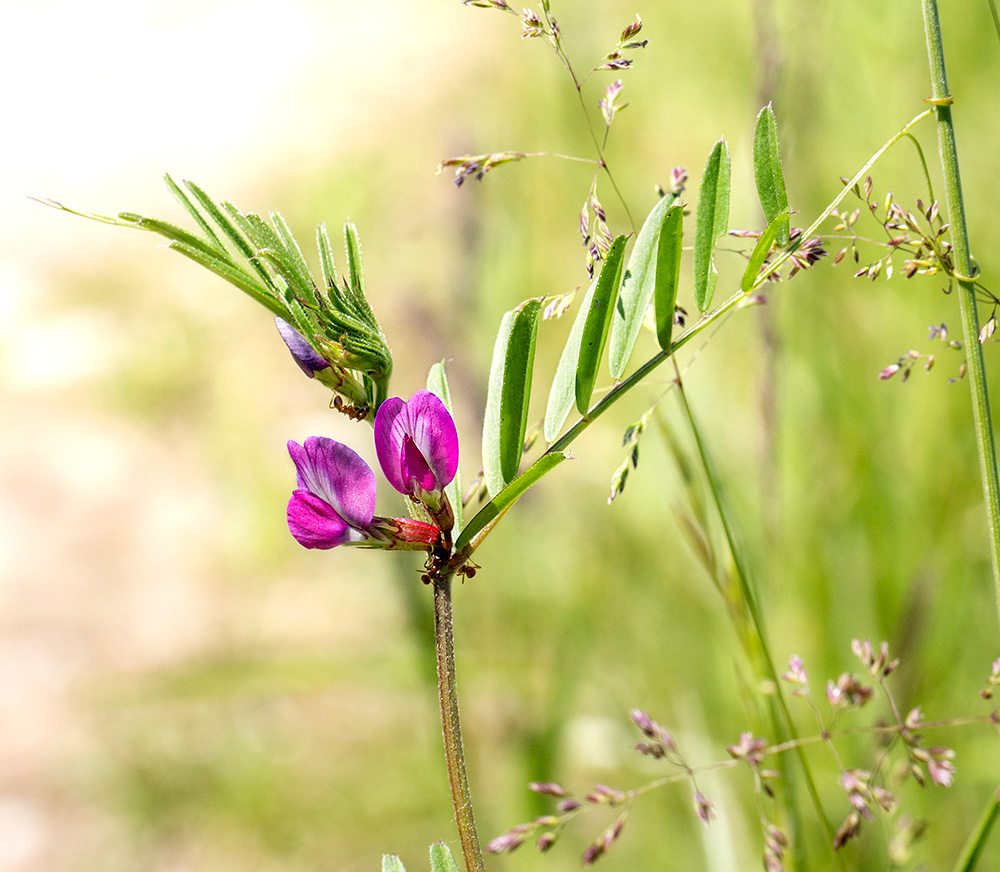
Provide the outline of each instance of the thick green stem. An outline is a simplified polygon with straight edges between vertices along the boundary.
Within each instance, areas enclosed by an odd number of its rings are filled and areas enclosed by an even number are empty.
[[[486,872],[477,833],[464,755],[462,735],[460,723],[454,650],[451,575],[435,578],[433,583],[435,626],[435,643],[439,696],[445,755],[456,823],[467,872]]]
[[[1000,487],[982,347],[979,338],[980,326],[976,302],[974,276],[977,271],[970,251],[951,109],[952,98],[948,89],[942,40],[936,0],[923,0],[923,13],[932,87],[932,102],[936,109],[939,146],[946,191],[946,200],[959,288],[958,292],[967,360],[967,372],[972,396],[973,416],[987,516],[997,610],[1000,617]]]

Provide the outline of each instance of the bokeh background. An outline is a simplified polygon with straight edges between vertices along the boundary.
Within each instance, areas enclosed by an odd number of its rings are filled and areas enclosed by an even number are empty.
[[[149,236],[61,215],[26,198],[34,194],[107,215],[125,209],[184,221],[160,179],[166,170],[248,210],[279,209],[305,243],[317,222],[355,221],[363,237],[369,291],[396,355],[395,393],[408,397],[434,361],[447,359],[467,481],[476,475],[489,355],[501,313],[529,296],[564,293],[586,281],[576,220],[592,176],[588,166],[547,158],[512,165],[459,189],[433,171],[442,157],[507,149],[593,155],[570,80],[542,41],[521,42],[515,17],[450,2],[361,4],[332,0],[12,1],[1,8],[4,127],[0,215],[0,872],[374,870],[382,852],[399,852],[410,870],[425,868],[427,844],[454,838],[436,715],[428,595],[414,558],[372,552],[304,552],[287,535],[283,510],[295,476],[284,442],[331,434],[374,459],[363,429],[327,409],[328,397],[293,366],[265,311]],[[819,695],[826,679],[857,668],[851,638],[886,639],[903,661],[894,681],[900,705],[937,719],[987,713],[977,693],[1000,649],[966,382],[954,383],[963,355],[926,338],[930,323],[958,329],[957,301],[934,279],[869,283],[828,262],[769,293],[767,305],[739,312],[683,353],[689,395],[727,489],[768,621],[776,659],[802,654]],[[599,782],[632,788],[666,771],[636,756],[627,710],[638,705],[671,728],[692,764],[714,761],[756,720],[752,676],[722,600],[683,532],[699,482],[685,487],[664,434],[691,448],[673,393],[663,399],[623,496],[605,503],[624,429],[668,388],[660,372],[575,443],[574,455],[506,520],[479,553],[480,575],[456,591],[459,667],[471,775],[485,839],[545,810],[526,783],[554,779],[581,793]],[[645,215],[675,164],[691,168],[690,202],[711,144],[724,133],[733,153],[733,226],[760,228],[750,161],[753,121],[766,97],[775,100],[791,202],[805,225],[883,141],[920,110],[929,91],[919,5],[861,2],[553,2],[570,56],[581,70],[600,57],[639,11],[650,44],[624,78],[628,107],[615,122],[607,156],[632,215]],[[746,772],[723,772],[698,782],[720,812],[710,831],[697,822],[684,784],[642,797],[606,863],[609,868],[744,870],[760,862],[758,811]],[[973,245],[987,284],[997,291],[998,40],[985,2],[941,9]],[[845,868],[885,868],[885,845],[903,813],[928,824],[906,867],[948,868],[1000,778],[997,735],[984,726],[938,731],[928,738],[958,749],[955,787],[901,790],[903,809],[844,851]],[[490,869],[570,869],[608,821],[597,814],[576,822],[544,858],[527,846]],[[926,192],[915,150],[904,142],[874,171],[876,191],[910,205]],[[536,415],[540,417],[568,320],[543,326],[536,365]],[[837,822],[850,810],[827,754],[811,751],[830,818]],[[933,371],[880,383],[876,374],[911,348],[938,356]],[[864,737],[840,745],[846,766],[870,767],[877,750]],[[614,231],[630,230],[621,203],[604,180],[599,191]],[[720,255],[720,297],[738,282],[743,260]],[[592,114],[613,74],[602,73],[583,92]],[[932,126],[918,130],[940,192]],[[814,869],[830,863],[807,812]],[[400,511],[397,495],[381,493],[382,512]],[[991,378],[1000,379],[993,343],[985,349]],[[1000,869],[996,844],[979,868]],[[647,334],[635,359],[655,349]]]

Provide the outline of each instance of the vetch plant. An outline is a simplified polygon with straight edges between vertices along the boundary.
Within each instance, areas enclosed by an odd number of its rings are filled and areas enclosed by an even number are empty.
[[[846,672],[826,684],[825,708],[812,697],[803,660],[793,657],[779,674],[756,570],[740,539],[738,523],[689,396],[679,352],[735,312],[764,303],[765,288],[814,268],[827,255],[820,229],[831,217],[850,242],[832,261],[850,256],[860,265],[857,213],[840,209],[847,196],[861,198],[887,235],[886,252],[856,273],[872,279],[893,273],[893,255],[903,254],[905,276],[943,272],[962,300],[963,333],[988,514],[997,597],[1000,610],[1000,501],[982,351],[996,321],[979,326],[975,299],[998,303],[981,282],[968,250],[936,13],[932,0],[923,0],[935,89],[931,104],[889,138],[806,228],[794,226],[780,156],[777,114],[770,103],[759,111],[753,132],[753,173],[764,226],[755,230],[730,229],[733,162],[728,141],[718,139],[704,165],[695,207],[684,200],[688,171],[676,166],[641,224],[613,232],[597,184],[606,179],[631,219],[605,154],[612,126],[625,106],[623,79],[615,79],[589,104],[583,89],[592,76],[631,69],[642,20],[624,27],[614,47],[581,76],[576,73],[549,1],[518,13],[502,0],[471,0],[468,4],[518,15],[523,39],[547,41],[571,79],[588,124],[594,153],[570,159],[592,164],[595,172],[575,224],[584,244],[587,282],[549,387],[544,415],[532,417],[531,400],[541,323],[570,309],[569,296],[552,301],[538,295],[515,303],[502,317],[493,347],[485,401],[480,500],[463,500],[458,481],[459,440],[443,363],[433,366],[424,388],[406,400],[389,395],[394,358],[367,296],[357,229],[345,224],[347,272],[338,273],[326,228],[316,228],[321,279],[316,280],[286,222],[274,211],[268,220],[212,199],[194,183],[166,184],[199,228],[197,233],[157,219],[124,212],[113,218],[78,212],[85,217],[157,233],[173,248],[224,278],[269,310],[296,366],[331,393],[330,407],[373,427],[375,453],[387,482],[404,498],[412,519],[376,516],[376,475],[353,448],[322,435],[287,444],[298,478],[286,510],[290,534],[305,548],[326,550],[344,546],[424,552],[423,580],[433,592],[438,699],[454,818],[467,871],[485,870],[466,767],[457,688],[452,608],[453,578],[474,575],[473,555],[520,497],[567,458],[570,446],[597,419],[669,361],[667,379],[641,417],[624,432],[625,463],[614,473],[610,498],[615,499],[638,464],[640,439],[662,421],[660,405],[667,395],[675,396],[694,445],[689,457],[666,435],[693,495],[691,512],[680,516],[694,553],[722,598],[745,659],[746,695],[757,708],[759,722],[726,748],[729,760],[696,767],[679,751],[674,736],[638,707],[630,716],[644,738],[635,750],[676,770],[645,787],[626,791],[600,784],[578,798],[554,781],[534,782],[533,792],[556,799],[556,809],[491,840],[487,850],[506,853],[532,837],[543,852],[552,848],[568,821],[593,809],[613,809],[613,818],[581,855],[585,865],[604,857],[620,839],[632,805],[642,793],[675,781],[688,781],[694,815],[706,827],[720,817],[720,805],[708,798],[697,778],[712,769],[746,766],[751,773],[761,830],[763,863],[770,872],[807,864],[802,833],[811,827],[822,834],[831,868],[845,868],[837,851],[860,835],[863,822],[896,810],[895,786],[886,786],[890,750],[901,748],[909,779],[948,787],[956,774],[951,749],[923,744],[922,731],[965,722],[925,722],[919,707],[901,708],[885,682],[897,667],[884,646],[854,643],[868,680]],[[922,219],[892,201],[874,202],[870,171],[884,153],[935,114],[943,141],[949,220],[934,198],[917,206]],[[861,729],[886,741],[874,761],[848,767],[839,756],[840,716],[866,706],[879,693],[889,705],[890,721]],[[459,186],[503,165],[542,154],[510,150],[445,159]],[[822,743],[837,763],[840,811],[831,814],[804,749]],[[741,276],[721,301],[720,239],[753,239]],[[788,698],[804,699],[819,732],[804,738]],[[690,299],[679,302],[686,251],[691,261]],[[657,349],[636,366],[632,359],[647,333]],[[913,365],[902,358],[880,372],[883,380]],[[984,844],[991,822],[969,838],[973,853]],[[596,105],[604,130],[591,121]],[[914,829],[900,828],[902,846]],[[996,723],[996,715],[969,721]]]

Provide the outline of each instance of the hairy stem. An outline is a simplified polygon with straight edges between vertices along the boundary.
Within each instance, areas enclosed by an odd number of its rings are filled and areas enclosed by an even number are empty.
[[[941,33],[936,0],[923,0],[923,13],[932,87],[932,101],[936,112],[940,155],[946,190],[946,200],[952,236],[958,292],[973,410],[973,416],[988,522],[989,539],[998,615],[1000,617],[1000,489],[984,361],[979,335],[980,327],[976,301],[975,275],[977,270],[970,251],[951,109],[952,98],[948,89]]]
[[[485,872],[485,866],[478,838],[465,762],[459,712],[454,646],[452,607],[452,577],[448,574],[433,580],[435,641],[439,697],[444,747],[450,788],[458,833],[467,872]]]

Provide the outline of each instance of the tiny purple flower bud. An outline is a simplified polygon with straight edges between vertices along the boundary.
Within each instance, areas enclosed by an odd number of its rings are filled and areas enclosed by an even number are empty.
[[[309,378],[313,378],[317,372],[330,367],[330,363],[317,352],[309,343],[291,324],[279,317],[275,317],[275,324],[281,337],[285,343],[297,365]]]
[[[306,548],[327,549],[343,544],[363,541],[369,537],[368,527],[372,524],[376,497],[375,475],[362,458],[347,446],[327,437],[308,437],[302,446],[291,440],[288,444],[288,449],[297,471],[298,485],[288,503],[287,518],[290,531],[295,539]]]
[[[442,401],[430,391],[420,390],[407,401],[397,398],[388,399],[380,406],[375,423],[375,445],[380,464],[389,483],[400,493],[422,500],[430,499],[431,504],[439,504],[441,490],[454,479],[458,465],[458,435],[453,419]]]

